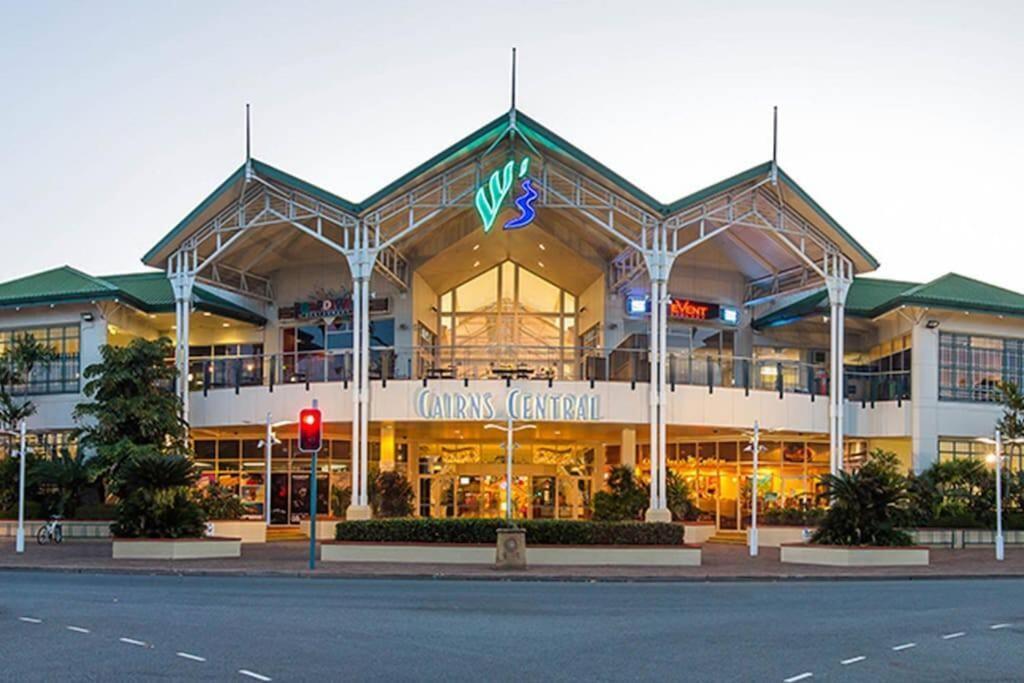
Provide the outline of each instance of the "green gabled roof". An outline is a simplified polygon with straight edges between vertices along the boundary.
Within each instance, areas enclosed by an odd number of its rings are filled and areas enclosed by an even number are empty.
[[[515,115],[517,128],[526,136],[545,147],[565,155],[581,163],[654,212],[667,215],[770,172],[772,162],[765,162],[675,201],[662,203],[576,146],[517,109]],[[352,202],[258,160],[250,160],[255,172],[297,188],[310,195],[344,210],[358,214],[367,210],[421,175],[474,151],[508,132],[511,112],[507,112],[441,151],[360,202]],[[142,257],[147,264],[207,209],[244,177],[244,164],[230,176]],[[779,179],[784,183],[859,253],[872,268],[878,268],[878,261],[861,245],[786,173],[779,169]]]
[[[169,280],[163,272],[157,271],[99,277],[92,276],[69,266],[62,266],[0,284],[0,307],[51,305],[96,301],[123,301],[147,313],[170,312],[174,310],[174,299]],[[200,285],[193,287],[196,308],[237,320],[257,324],[265,324],[265,318],[224,298]]]
[[[873,318],[904,305],[920,306],[976,312],[1024,316],[1024,295],[954,273],[950,273],[924,284],[876,278],[855,278],[847,297],[846,314],[854,317]],[[829,306],[827,292],[822,289],[757,319],[753,324],[757,328],[785,325],[813,314],[827,313]]]
[[[66,265],[26,276],[0,284],[0,306],[29,305],[52,302],[54,296],[70,302],[97,299],[108,299],[116,297],[118,293],[115,286]]]
[[[104,276],[103,280],[109,282],[138,302],[141,309],[148,313],[171,312],[175,309],[173,291],[166,275],[158,271],[150,272]],[[196,309],[255,324],[265,324],[265,318],[224,298],[197,283],[192,290]]]
[[[1024,315],[1024,295],[1007,289],[954,273],[949,273],[930,282],[913,287],[902,293],[898,299],[899,304],[954,308],[980,312],[1016,315]]]

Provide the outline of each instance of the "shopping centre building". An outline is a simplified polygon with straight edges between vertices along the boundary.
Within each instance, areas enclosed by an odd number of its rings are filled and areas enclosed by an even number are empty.
[[[857,464],[874,447],[895,451],[915,471],[937,460],[984,455],[977,438],[991,434],[1000,412],[994,390],[999,381],[1024,379],[1024,296],[952,273],[922,284],[868,277],[879,265],[869,252],[774,162],[764,163],[668,204],[657,200],[514,108],[359,203],[348,200],[255,159],[247,159],[144,256],[146,272],[96,277],[66,266],[0,284],[0,346],[28,331],[54,348],[57,358],[34,369],[26,390],[39,409],[28,423],[35,442],[50,449],[66,443],[81,394],[83,369],[98,360],[100,346],[165,336],[175,341],[181,399],[204,477],[238,491],[252,516],[288,525],[309,509],[310,458],[296,449],[294,418],[315,399],[325,415],[325,446],[317,462],[321,512],[335,489],[353,488],[351,517],[367,516],[367,473],[396,469],[408,475],[419,516],[496,516],[504,513],[504,433],[486,425],[536,425],[517,432],[512,483],[515,515],[533,518],[582,518],[613,466],[630,465],[651,481],[649,519],[666,518],[666,471],[687,479],[704,514],[726,529],[740,526],[748,512],[752,457],[747,437],[756,420],[764,431],[758,487],[772,504],[812,499],[818,475]],[[268,470],[262,449],[268,419],[276,432]]]

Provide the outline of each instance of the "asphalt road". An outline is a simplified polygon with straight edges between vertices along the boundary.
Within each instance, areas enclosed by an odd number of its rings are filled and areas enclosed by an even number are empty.
[[[569,680],[786,681],[831,679],[852,681],[925,680],[1024,681],[1024,580],[741,583],[571,583],[409,580],[332,580],[94,575],[4,572],[0,574],[0,681],[58,681],[235,680],[240,681]]]

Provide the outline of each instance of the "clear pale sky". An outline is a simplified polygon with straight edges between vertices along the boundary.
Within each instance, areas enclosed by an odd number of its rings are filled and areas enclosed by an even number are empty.
[[[536,2],[227,2],[5,2],[0,27],[0,153],[0,195],[3,211],[0,281],[66,263],[97,275],[139,270],[141,256],[244,160],[244,103],[252,102],[254,156],[356,202],[508,108],[509,47],[519,47],[519,107],[661,200],[673,200],[771,157],[771,105],[780,106],[780,165],[882,262],[881,276],[926,281],[951,270],[1023,291],[1021,203],[1024,93],[1024,2]]]

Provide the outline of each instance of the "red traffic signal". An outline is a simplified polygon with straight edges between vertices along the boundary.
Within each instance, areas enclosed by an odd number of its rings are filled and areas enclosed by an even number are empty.
[[[299,441],[298,446],[300,451],[310,453],[317,452],[321,449],[323,432],[321,411],[317,408],[305,408],[300,411],[299,420]]]

